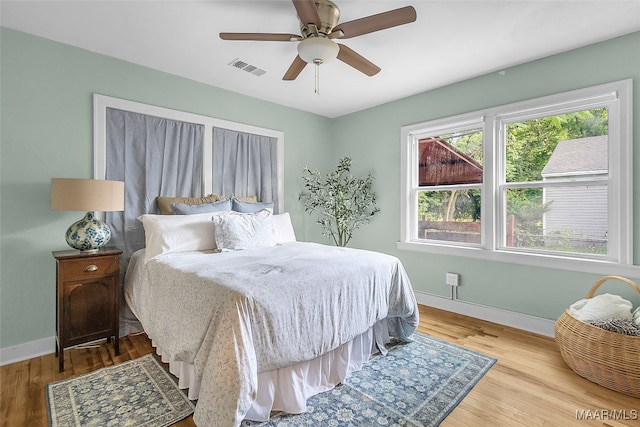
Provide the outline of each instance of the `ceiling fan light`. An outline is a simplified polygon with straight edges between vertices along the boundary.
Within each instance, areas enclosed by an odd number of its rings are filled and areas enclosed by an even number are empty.
[[[339,46],[334,42],[326,38],[320,37],[311,37],[303,40],[297,45],[298,54],[306,63],[315,63],[318,61],[321,63],[328,61],[337,57],[339,50]]]

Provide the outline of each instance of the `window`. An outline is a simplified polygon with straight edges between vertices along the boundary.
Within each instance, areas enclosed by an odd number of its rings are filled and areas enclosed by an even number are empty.
[[[402,236],[398,248],[534,265],[542,265],[584,271],[585,260],[595,265],[632,264],[632,211],[631,198],[632,151],[631,80],[613,83],[404,127],[402,131]]]
[[[551,252],[564,252],[585,255],[592,254],[608,257],[608,151],[608,106],[591,109],[541,116],[533,118],[504,120],[500,124],[500,137],[504,146],[503,156],[504,172],[500,179],[500,194],[504,201],[504,210],[509,226],[503,230],[504,241],[498,242],[500,246],[512,249]]]
[[[463,243],[482,244],[481,210],[483,175],[482,157],[483,153],[483,126],[478,122],[468,127],[461,127],[423,136],[417,139],[416,165],[418,172],[417,208],[418,212],[416,240],[438,240]]]

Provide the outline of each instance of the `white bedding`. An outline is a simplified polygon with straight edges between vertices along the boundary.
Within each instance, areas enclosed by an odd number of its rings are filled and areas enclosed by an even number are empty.
[[[145,264],[137,253],[132,259],[127,272],[125,290],[128,302],[147,333],[162,350],[167,360],[187,362],[194,365],[195,376],[202,381],[194,421],[201,426],[231,427],[239,425],[257,396],[258,374],[312,360],[337,348],[367,331],[384,318],[390,335],[401,340],[408,340],[418,324],[418,310],[409,280],[400,261],[395,257],[374,252],[301,242],[291,242],[268,248],[222,252],[187,252],[166,254]]]

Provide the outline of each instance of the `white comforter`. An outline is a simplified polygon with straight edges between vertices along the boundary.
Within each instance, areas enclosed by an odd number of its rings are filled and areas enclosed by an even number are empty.
[[[128,300],[147,333],[170,359],[194,363],[196,375],[203,377],[194,419],[197,425],[223,427],[238,426],[255,398],[258,373],[313,359],[343,344],[372,327],[379,320],[387,318],[390,335],[405,341],[416,329],[418,322],[418,310],[410,282],[400,261],[395,257],[375,252],[300,242],[292,242],[269,248],[217,253],[192,252],[165,255],[144,265],[141,256],[134,256],[129,266],[126,281]]]

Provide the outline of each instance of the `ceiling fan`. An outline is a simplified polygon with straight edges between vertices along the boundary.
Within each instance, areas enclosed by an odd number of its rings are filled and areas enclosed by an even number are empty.
[[[376,65],[345,45],[336,43],[334,39],[347,39],[416,21],[416,11],[412,6],[408,6],[350,21],[338,24],[340,12],[336,4],[329,0],[292,0],[295,7],[300,24],[301,35],[284,33],[232,33],[224,32],[220,33],[220,38],[224,40],[263,41],[299,41],[297,48],[298,54],[284,75],[282,80],[295,80],[308,63],[312,63],[318,66],[329,59],[336,58],[367,75],[372,76],[378,73],[381,69]]]

